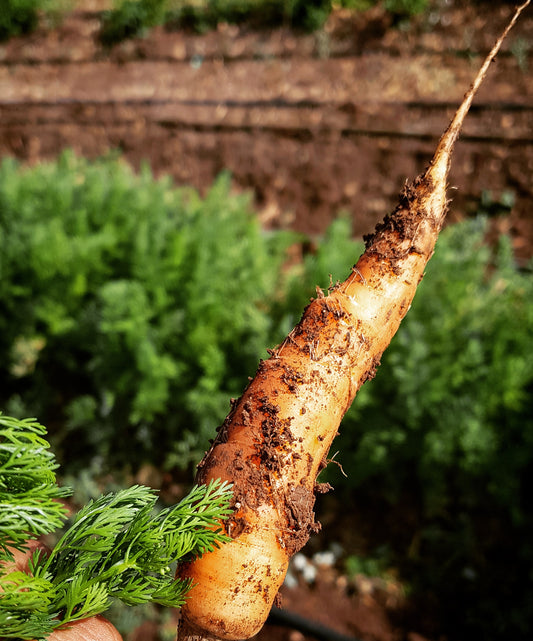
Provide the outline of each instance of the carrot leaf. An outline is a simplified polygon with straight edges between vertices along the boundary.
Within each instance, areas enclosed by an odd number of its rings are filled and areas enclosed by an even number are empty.
[[[28,539],[52,532],[63,524],[66,518],[66,510],[57,500],[70,494],[69,489],[57,487],[55,473],[58,466],[45,438],[46,429],[34,419],[19,420],[0,414],[0,561],[12,560],[12,555],[8,548],[21,549]]]
[[[231,485],[218,481],[206,486],[196,486],[178,505],[162,508],[157,504],[158,492],[145,486],[137,485],[101,496],[88,502],[74,517],[48,556],[37,550],[29,559],[25,570],[13,566],[13,549],[27,550],[27,541],[53,532],[64,525],[67,511],[58,500],[70,494],[70,490],[57,486],[55,474],[57,464],[45,437],[46,429],[32,419],[20,420],[0,415],[0,637],[18,639],[46,639],[56,627],[102,613],[117,599],[129,605],[150,603],[171,607],[181,606],[190,587],[189,580],[174,580],[176,562],[208,552],[226,539],[218,524],[230,515]]]

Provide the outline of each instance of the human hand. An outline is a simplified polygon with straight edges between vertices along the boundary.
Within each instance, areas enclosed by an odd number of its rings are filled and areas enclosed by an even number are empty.
[[[105,618],[100,615],[69,623],[62,627],[57,628],[48,638],[48,641],[123,641],[122,637],[115,627]],[[16,570],[29,573],[28,563],[33,554],[37,549],[47,554],[48,550],[44,545],[37,541],[28,541],[26,550],[22,551],[11,549],[14,559],[12,562],[4,564],[7,570]]]

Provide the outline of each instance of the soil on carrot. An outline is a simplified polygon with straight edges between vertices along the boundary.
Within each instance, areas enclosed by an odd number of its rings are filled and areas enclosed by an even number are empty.
[[[247,515],[261,504],[274,502],[284,521],[281,532],[285,532],[283,544],[290,556],[302,548],[308,540],[310,534],[319,527],[314,521],[314,494],[309,488],[302,486],[292,487],[283,495],[273,490],[271,475],[278,476],[281,465],[280,453],[288,443],[295,441],[290,429],[290,420],[279,418],[279,408],[260,390],[258,395],[250,386],[241,398],[232,402],[232,410],[219,430],[217,437],[198,467],[197,482],[204,483],[227,471],[233,484],[233,504],[239,507],[225,525],[229,536],[235,537],[247,529]],[[249,426],[251,416],[255,416],[257,433],[263,439],[254,444],[243,445],[238,449],[232,448],[228,451],[225,444],[231,437],[231,432]],[[277,360],[261,361],[257,374],[260,378],[264,370],[277,367]],[[281,381],[291,374],[289,368],[282,366]]]
[[[439,138],[475,74],[481,60],[511,16],[513,2],[434,1],[430,11],[406,24],[396,24],[380,7],[356,16],[338,11],[320,33],[305,36],[283,29],[261,31],[227,25],[202,35],[156,29],[149,36],[105,50],[97,41],[99,1],[87,0],[59,26],[0,44],[0,156],[12,155],[30,164],[54,157],[65,147],[92,158],[118,148],[135,167],[148,160],[156,175],[169,173],[178,184],[193,185],[203,192],[222,169],[231,171],[236,189],[249,189],[265,228],[289,227],[312,235],[321,233],[342,209],[350,212],[356,237],[369,233],[384,214],[394,209],[404,183],[420,174],[430,159]],[[510,233],[518,260],[525,263],[533,254],[533,218],[531,214],[533,162],[533,81],[529,43],[533,41],[533,16],[530,10],[516,25],[478,95],[454,155],[450,179],[450,223],[474,213],[482,191],[491,190],[485,208],[493,217],[493,230]],[[350,636],[377,641],[420,641],[432,632],[432,622],[419,609],[411,619],[412,608],[400,582],[392,577],[373,579],[360,575],[350,580],[332,564],[315,562],[313,571],[296,573],[282,591],[282,607]],[[360,513],[357,518],[338,508],[318,508],[323,533],[313,536],[303,552],[309,556],[335,539],[338,532],[354,532],[355,541],[341,541],[347,549],[365,549],[365,541],[376,534]],[[302,641],[313,636],[269,623],[257,637],[259,641]],[[161,639],[157,626],[147,621],[127,641]],[[515,203],[508,212],[509,194]],[[350,527],[340,522],[350,517]]]

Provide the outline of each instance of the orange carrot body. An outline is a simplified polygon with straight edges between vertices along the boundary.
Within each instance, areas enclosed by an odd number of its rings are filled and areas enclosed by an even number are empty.
[[[226,532],[235,539],[231,543],[181,569],[182,576],[191,576],[197,584],[183,609],[183,615],[216,637],[228,639],[244,639],[254,635],[263,624],[285,575],[290,557],[306,543],[311,531],[316,528],[313,511],[316,477],[322,467],[343,416],[361,385],[373,376],[381,355],[393,336],[410,305],[425,265],[431,254],[439,228],[438,222],[424,223],[425,212],[402,231],[396,231],[393,216],[385,228],[374,237],[350,277],[327,296],[316,299],[307,308],[299,324],[269,358],[261,363],[255,377],[233,408],[212,447],[200,465],[197,480],[204,484],[217,477],[233,482],[236,512],[226,525]],[[214,621],[213,599],[220,601],[219,605],[225,616]],[[392,256],[385,253],[390,246],[397,248]]]
[[[317,528],[313,511],[317,475],[324,465],[341,420],[362,384],[374,375],[379,360],[409,308],[426,265],[431,256],[446,213],[446,182],[452,148],[474,95],[517,14],[485,62],[465,99],[439,144],[431,165],[421,177],[403,191],[398,208],[382,222],[366,241],[365,251],[347,279],[325,296],[318,297],[306,309],[300,322],[267,361],[262,361],[255,376],[219,430],[217,438],[199,466],[197,481],[204,484],[217,477],[234,483],[235,514],[223,525],[233,541],[179,569],[180,575],[192,578],[195,584],[183,609],[178,638],[246,639],[257,633],[266,619],[285,574],[291,556],[305,544],[311,532]]]

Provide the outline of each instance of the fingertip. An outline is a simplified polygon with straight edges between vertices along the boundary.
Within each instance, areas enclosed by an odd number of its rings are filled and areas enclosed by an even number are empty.
[[[122,637],[114,625],[102,616],[96,616],[68,624],[63,627],[56,629],[49,638],[49,641],[123,641]]]

